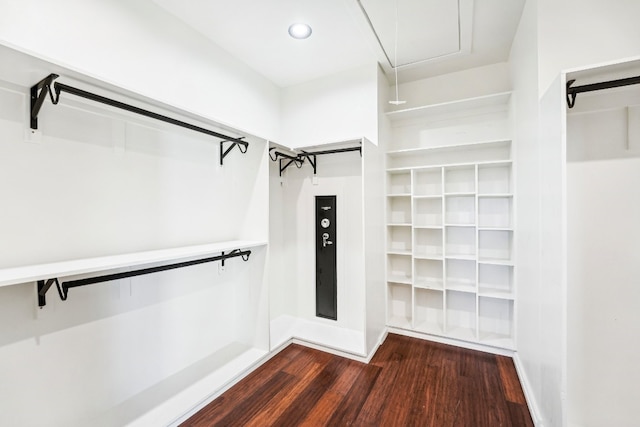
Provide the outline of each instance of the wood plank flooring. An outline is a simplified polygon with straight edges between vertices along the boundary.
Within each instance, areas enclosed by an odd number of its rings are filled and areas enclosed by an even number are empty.
[[[482,427],[513,426],[534,426],[512,360],[508,357],[495,355],[393,334],[389,335],[368,365],[298,345],[292,344],[182,424],[183,427],[226,426],[431,426],[437,427],[458,426]]]

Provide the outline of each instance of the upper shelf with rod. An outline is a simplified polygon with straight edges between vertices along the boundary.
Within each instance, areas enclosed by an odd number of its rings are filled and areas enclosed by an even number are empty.
[[[52,73],[31,87],[30,96],[30,126],[32,130],[38,129],[38,116],[44,102],[48,95],[54,105],[57,105],[60,99],[60,93],[65,92],[83,98],[164,122],[214,137],[220,139],[220,164],[223,165],[224,158],[230,153],[233,148],[237,146],[242,153],[246,153],[249,143],[242,137],[236,138],[208,129],[198,126],[138,107],[134,106],[55,81],[60,76]],[[225,149],[224,143],[232,143]]]
[[[568,108],[573,108],[575,105],[577,94],[582,93],[603,90],[640,84],[640,76],[635,76],[619,79],[611,80],[603,82],[594,83],[576,86],[573,86],[576,80],[574,79],[568,80],[566,84],[566,95]]]
[[[317,175],[317,156],[358,151],[362,157],[362,140],[354,140],[339,144],[339,147],[324,149],[313,149],[319,147],[305,147],[304,149],[290,150],[293,154],[286,154],[276,147],[271,147],[269,151],[269,156],[272,161],[279,161],[279,168],[280,176],[290,166],[294,164],[300,169],[306,160],[312,166],[314,175]]]
[[[32,282],[40,282],[38,293],[42,297],[51,285],[56,283],[64,299],[69,288],[144,274],[148,274],[161,271],[225,259],[240,256],[247,259],[251,252],[248,248],[253,248],[266,245],[264,241],[243,241],[239,240],[200,245],[158,250],[118,255],[74,260],[4,269],[0,269],[0,287]],[[114,272],[105,276],[75,280],[59,283],[56,278],[83,275],[93,275],[105,272]],[[44,299],[39,298],[40,306],[44,305]]]

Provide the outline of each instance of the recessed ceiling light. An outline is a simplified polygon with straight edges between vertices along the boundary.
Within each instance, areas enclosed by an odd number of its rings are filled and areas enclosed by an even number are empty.
[[[306,39],[311,35],[312,31],[311,27],[307,24],[303,23],[294,23],[288,27],[288,32],[290,36],[296,39]]]

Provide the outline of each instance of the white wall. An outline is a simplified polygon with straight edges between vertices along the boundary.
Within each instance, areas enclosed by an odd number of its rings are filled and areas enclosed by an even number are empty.
[[[364,238],[365,263],[364,268],[366,292],[365,308],[366,336],[366,351],[368,355],[373,351],[385,329],[386,320],[385,299],[386,276],[385,267],[386,250],[385,233],[385,215],[386,209],[385,188],[386,167],[385,156],[388,141],[391,137],[391,128],[389,120],[384,114],[384,109],[388,99],[388,82],[382,70],[378,68],[378,109],[379,113],[378,126],[379,141],[377,147],[366,141],[363,148],[362,182],[363,186]]]
[[[41,143],[24,142],[28,88],[5,82],[0,82],[0,192],[4,204],[0,214],[0,268],[241,238],[265,239],[268,217],[264,215],[266,198],[250,199],[254,194],[267,193],[265,142],[252,141],[247,154],[231,153],[222,168],[218,161],[218,142],[194,133],[125,120],[106,111],[75,109],[76,104],[47,105],[40,117]],[[70,290],[67,302],[60,301],[55,291],[49,291],[46,307],[37,311],[34,285],[30,283],[0,288],[0,425],[86,425],[86,420],[110,411],[123,402],[146,393],[155,386],[236,343],[267,348],[265,325],[257,326],[257,317],[266,314],[264,283],[265,250],[256,249],[247,264],[236,258],[227,262],[227,271],[219,276],[217,263],[79,288]],[[154,406],[163,402],[152,392],[144,398]],[[133,417],[151,408],[143,405],[133,409]],[[245,226],[248,217],[255,223]]]
[[[275,142],[294,148],[360,139],[364,137],[377,144],[377,68],[375,64],[365,66],[318,79],[295,86],[284,88],[282,94],[282,139]]]
[[[362,216],[362,179],[361,159],[357,152],[341,154],[317,156],[317,185],[312,182],[313,172],[309,164],[305,163],[301,169],[292,166],[285,170],[282,187],[283,213],[282,232],[284,244],[286,248],[282,255],[284,259],[281,264],[287,269],[288,275],[287,280],[282,283],[287,289],[281,291],[281,295],[291,294],[295,296],[285,313],[302,319],[358,331],[364,331],[364,258]],[[323,319],[315,317],[315,195],[337,195],[337,245],[338,321]]]
[[[540,297],[540,271],[539,202],[540,196],[539,175],[538,118],[539,114],[537,84],[538,73],[537,40],[537,19],[536,2],[531,0],[526,3],[517,33],[513,43],[510,56],[511,76],[513,83],[512,103],[514,128],[515,190],[517,238],[515,242],[515,251],[517,255],[516,281],[517,287],[517,311],[516,326],[517,351],[516,360],[521,368],[519,372],[523,385],[528,392],[529,404],[534,419],[542,415],[537,413],[538,401],[544,398],[541,391],[541,377],[543,368],[541,362]]]
[[[98,0],[89,2],[78,0],[63,0],[55,3],[32,0],[18,1],[0,0],[0,42],[111,84],[217,121],[243,131],[276,141],[280,136],[280,95],[277,87],[260,75],[150,1],[136,0],[121,2]],[[45,76],[30,76],[35,83]]]
[[[566,105],[562,90],[561,72],[568,67],[579,67],[602,61],[614,61],[622,57],[637,56],[639,52],[637,44],[639,30],[635,20],[640,5],[633,1],[621,1],[605,4],[598,1],[566,1],[539,0],[527,2],[511,52],[510,62],[514,85],[516,140],[518,151],[518,259],[518,354],[526,386],[542,425],[563,425],[570,421],[567,408],[573,406],[571,390],[567,391],[567,365],[574,362],[566,357],[567,341],[572,339],[566,328],[567,300],[565,236],[566,230],[565,216],[564,127],[563,121]]]
[[[538,0],[539,10],[539,91],[543,94],[562,70],[581,67],[597,63],[607,62],[639,55],[640,26],[637,25],[637,18],[640,14],[640,3],[636,0],[614,0],[606,2],[598,0]]]
[[[637,246],[640,236],[640,227],[637,220],[640,210],[640,195],[630,187],[640,179],[640,110],[638,103],[640,91],[636,86],[581,95],[567,118],[567,214],[568,254],[567,343],[568,413],[569,424],[576,426],[615,425],[633,425],[637,419],[634,408],[640,374],[636,361],[640,358],[640,347],[634,338],[640,331],[640,317],[636,306],[640,296],[637,279],[640,274]],[[609,80],[604,73],[600,79]],[[637,60],[634,69],[640,70]]]
[[[385,99],[385,111],[399,110],[477,97],[503,92],[511,91],[511,78],[509,72],[509,63],[497,63],[485,66],[469,69],[425,79],[399,84],[399,99],[407,102],[396,107],[386,102],[395,98],[395,85],[391,85]]]

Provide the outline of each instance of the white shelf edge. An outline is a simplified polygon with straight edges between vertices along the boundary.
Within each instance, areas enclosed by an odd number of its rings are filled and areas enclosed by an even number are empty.
[[[471,224],[466,224],[450,223],[446,223],[445,222],[444,227],[460,227],[469,228],[476,227],[476,225],[475,223]]]
[[[441,255],[432,255],[434,256],[426,255],[416,255],[414,252],[413,258],[417,260],[436,261],[443,261],[445,256]]]
[[[478,263],[481,264],[495,265],[510,266],[514,266],[514,264],[513,260],[499,259],[478,258]]]
[[[478,258],[474,255],[454,254],[447,254],[444,256],[445,260],[453,260],[470,261],[474,261],[474,263],[477,259]]]
[[[422,200],[436,199],[440,199],[444,196],[440,195],[413,195],[414,200],[415,199]]]
[[[477,162],[451,163],[430,165],[424,166],[414,166],[391,168],[387,168],[386,172],[391,174],[409,172],[413,170],[424,170],[436,168],[448,167],[477,165],[480,166],[490,165],[507,164],[512,164],[513,160],[510,159],[506,160],[485,161]]]
[[[473,192],[447,192],[449,193],[444,193],[444,197],[475,197],[477,193]]]
[[[477,292],[475,287],[469,286],[449,285],[445,285],[445,290],[448,291],[452,291],[465,293],[472,294],[476,294]]]
[[[478,231],[501,231],[512,232],[514,231],[513,227],[494,227],[482,226],[478,226]]]
[[[396,284],[406,286],[412,286],[412,280],[411,278],[407,278],[395,277],[392,276],[387,278],[386,282],[388,283],[386,284]]]
[[[406,255],[411,256],[413,252],[409,251],[397,251],[389,250],[391,251],[387,251],[387,255]]]
[[[407,227],[411,227],[412,225],[412,223],[388,223],[385,225],[390,226]]]
[[[479,198],[513,198],[513,193],[478,193],[477,196]]]
[[[411,193],[399,193],[397,194],[387,194],[387,197],[411,197]]]
[[[498,299],[502,300],[513,301],[515,300],[515,295],[512,293],[503,292],[495,291],[479,291],[478,294],[479,297],[488,298]]]
[[[422,285],[418,283],[415,283],[413,287],[419,290],[427,290],[431,291],[444,292],[444,288],[442,287],[433,286],[427,285]]]
[[[197,257],[216,254],[225,251],[255,247],[268,245],[266,241],[256,241],[236,240],[201,245],[189,246],[148,251],[108,256],[73,260],[9,268],[0,270],[0,287],[14,285],[48,279],[108,271],[118,269],[180,260]]]
[[[457,150],[463,148],[479,147],[493,145],[512,144],[512,138],[504,138],[502,139],[493,139],[464,143],[426,147],[411,148],[387,151],[387,156],[392,157],[399,157],[406,156],[422,152]],[[477,162],[472,163],[452,164],[443,164],[442,167],[453,168],[461,166],[470,166],[476,164]],[[498,163],[501,161],[490,161],[489,163]]]
[[[392,121],[402,120],[424,116],[435,115],[446,113],[477,109],[479,108],[493,106],[507,106],[511,95],[511,91],[506,91],[477,97],[460,99],[441,103],[425,105],[421,106],[386,112],[385,115]]]

